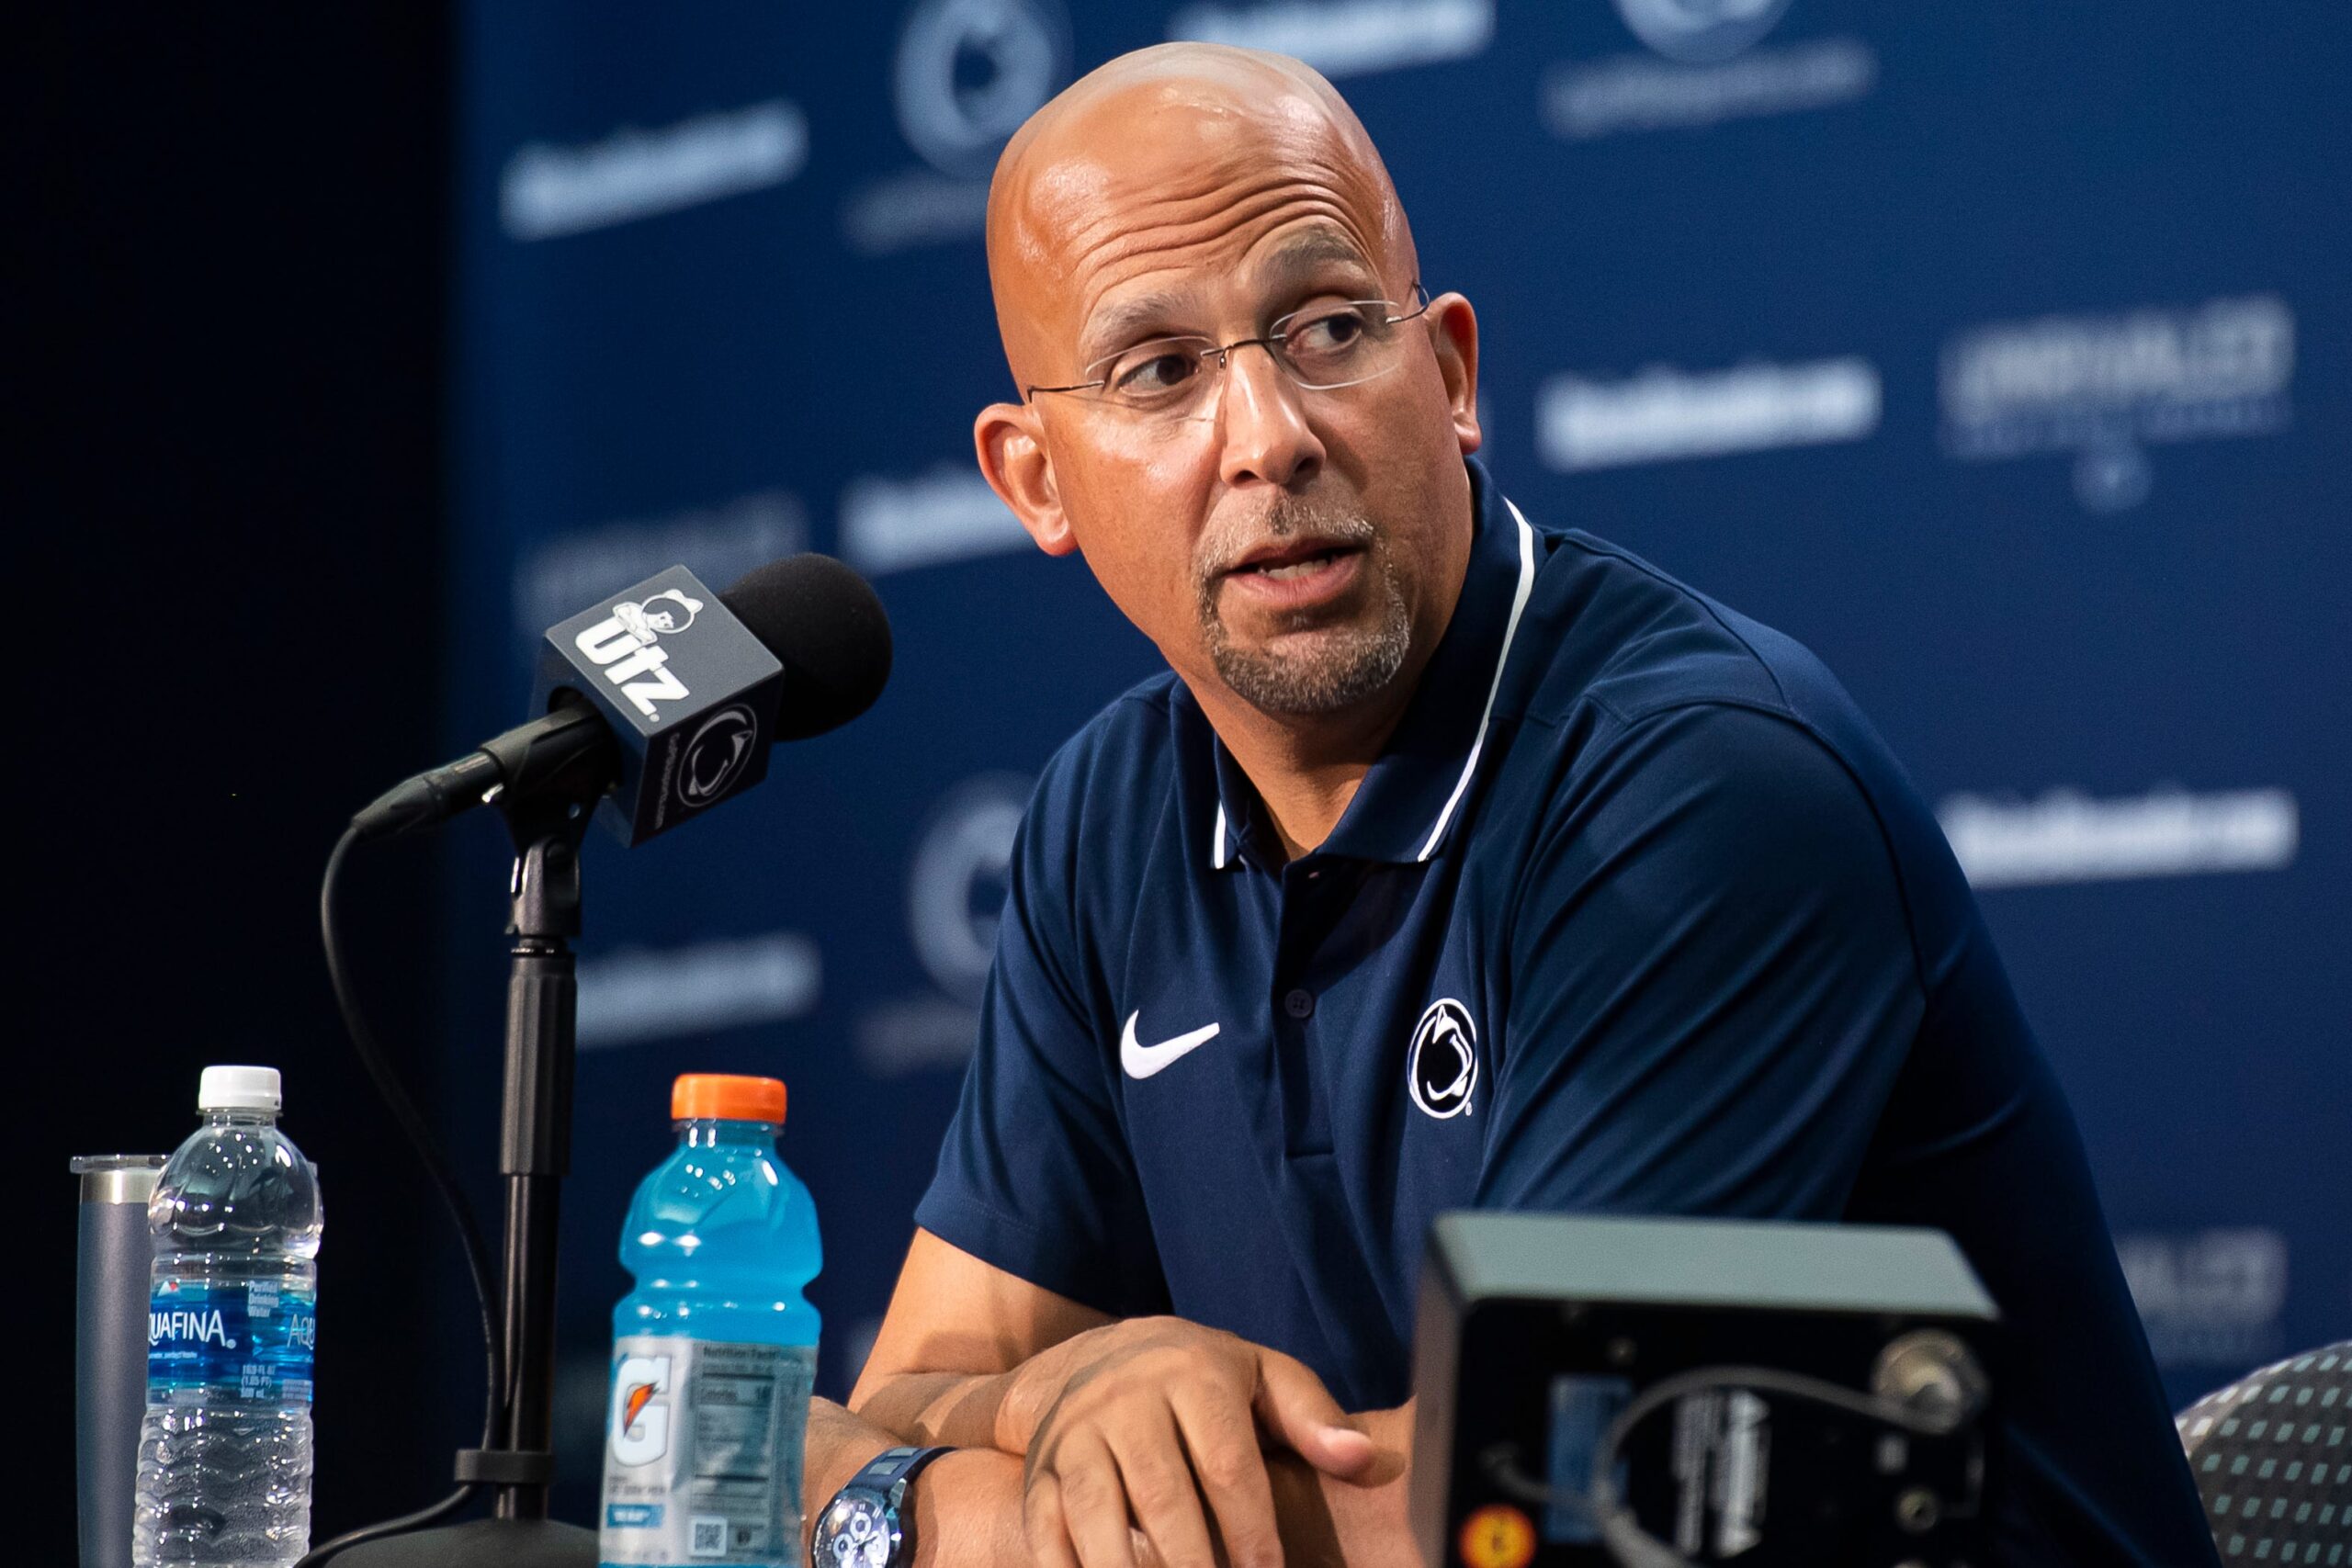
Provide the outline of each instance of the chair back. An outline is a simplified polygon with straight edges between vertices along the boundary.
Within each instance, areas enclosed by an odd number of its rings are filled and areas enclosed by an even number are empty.
[[[2266,1366],[2199,1400],[2175,1418],[2221,1552],[2225,1562],[2321,1565],[2352,1564],[2352,1339],[2323,1347]]]

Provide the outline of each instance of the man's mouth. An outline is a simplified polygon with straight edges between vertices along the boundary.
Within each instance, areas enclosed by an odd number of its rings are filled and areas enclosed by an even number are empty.
[[[1363,547],[1342,542],[1306,540],[1271,545],[1250,552],[1227,570],[1230,576],[1250,575],[1276,581],[1295,581],[1313,574],[1340,558],[1359,553]]]
[[[1239,596],[1236,604],[1254,605],[1262,613],[1283,615],[1319,614],[1335,606],[1356,590],[1367,554],[1365,545],[1328,538],[1275,540],[1246,553],[1222,574],[1223,586]]]

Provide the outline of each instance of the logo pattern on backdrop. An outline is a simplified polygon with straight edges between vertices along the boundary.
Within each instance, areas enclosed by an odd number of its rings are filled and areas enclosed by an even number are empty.
[[[910,146],[938,172],[957,179],[986,179],[1008,139],[1069,75],[1069,41],[1067,17],[1047,0],[922,0],[907,17],[895,62],[893,101],[899,127]]]
[[[2076,495],[2089,511],[2117,511],[2143,502],[2153,487],[2143,445],[2274,434],[2288,425],[2296,339],[2294,312],[2276,295],[2218,299],[2193,308],[2154,308],[2104,316],[2052,316],[1971,328],[1952,337],[1943,351],[1940,388],[1945,448],[1957,459],[1983,462],[2048,451],[2076,452]]]
[[[1739,54],[1762,39],[1786,11],[1791,0],[1616,0],[1617,8],[1630,30],[1662,56],[1689,64],[1713,64]]]

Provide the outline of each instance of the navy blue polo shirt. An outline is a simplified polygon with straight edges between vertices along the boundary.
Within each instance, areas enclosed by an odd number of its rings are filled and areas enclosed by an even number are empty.
[[[2014,1327],[2017,1353],[2005,1384],[2007,1562],[2209,1562],[2212,1547],[2071,1122],[1935,819],[1850,700],[1807,650],[1589,535],[1533,527],[1472,463],[1476,535],[1459,605],[1398,728],[1325,844],[1289,863],[1252,787],[1172,673],[1145,682],[1089,723],[1049,763],[1020,833],[975,1055],[918,1224],[956,1247],[1044,1288],[1116,1315],[1172,1312],[1297,1356],[1351,1409],[1392,1405],[1409,1394],[1411,1323],[1426,1226],[1450,1208],[1836,1220],[1929,1225],[1954,1235]]]

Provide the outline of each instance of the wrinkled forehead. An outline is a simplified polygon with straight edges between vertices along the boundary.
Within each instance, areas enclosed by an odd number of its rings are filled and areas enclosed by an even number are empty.
[[[1242,78],[1163,78],[1119,87],[1069,107],[1007,152],[991,217],[989,254],[1001,327],[1017,376],[1043,356],[1062,364],[1101,341],[1100,321],[1107,313],[1134,313],[1139,301],[1169,308],[1227,282],[1282,281],[1317,266],[1344,276],[1351,260],[1364,287],[1408,288],[1411,245],[1387,175],[1353,117],[1306,85],[1262,71]]]

